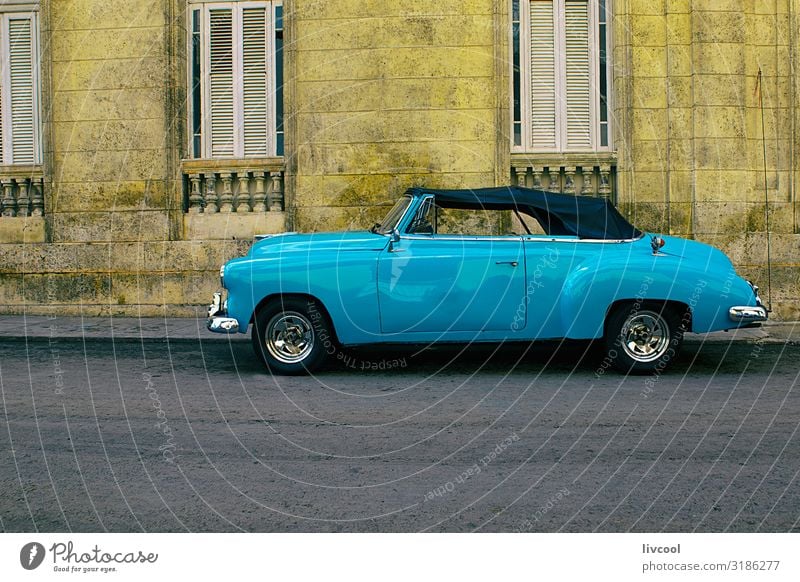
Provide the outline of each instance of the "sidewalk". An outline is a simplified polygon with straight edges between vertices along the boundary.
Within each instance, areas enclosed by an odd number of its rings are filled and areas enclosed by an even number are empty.
[[[156,340],[249,341],[249,334],[224,335],[211,333],[205,328],[205,318],[182,318],[76,317],[26,316],[0,316],[0,339],[69,338],[131,340]],[[800,322],[768,323],[760,328],[746,329],[728,332],[716,332],[708,334],[686,334],[686,341],[694,343],[705,342],[728,342],[732,341],[800,344]]]

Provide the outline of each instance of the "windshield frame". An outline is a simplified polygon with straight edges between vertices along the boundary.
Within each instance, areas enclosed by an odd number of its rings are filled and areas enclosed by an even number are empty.
[[[387,213],[384,218],[383,222],[379,223],[379,226],[374,227],[374,232],[383,235],[390,235],[400,224],[413,204],[413,197],[409,195],[404,195],[396,201],[392,208]]]

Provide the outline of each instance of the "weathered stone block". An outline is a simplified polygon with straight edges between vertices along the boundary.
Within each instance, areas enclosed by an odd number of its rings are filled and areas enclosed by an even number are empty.
[[[745,138],[745,112],[742,108],[718,106],[713,107],[700,105],[695,108],[694,118],[695,122],[695,137],[702,138]]]
[[[662,47],[667,44],[666,20],[660,12],[656,15],[638,14],[629,20],[630,24],[631,41],[634,46],[647,46]]]
[[[128,3],[116,3],[105,0],[59,0],[49,4],[52,14],[50,21],[51,28],[55,30],[92,30],[100,23],[107,28],[150,27],[161,26],[164,22],[163,0],[140,0]]]
[[[742,43],[745,39],[745,26],[746,20],[743,12],[695,12],[691,20],[693,38],[695,42],[704,43]]]
[[[386,2],[382,0],[339,0],[335,3],[318,0],[296,0],[294,7],[297,19],[312,19],[367,18],[389,16],[410,16],[431,14],[430,4],[418,2],[414,0],[401,0],[393,2]],[[436,5],[435,13],[443,15],[463,14],[472,15],[480,14],[491,15],[493,10],[493,0],[439,0]]]
[[[493,26],[492,19],[486,15],[444,15],[437,12],[427,14],[388,16],[380,18],[299,19],[297,23],[297,45],[300,50],[310,49],[319,50],[358,49],[377,47],[427,47],[436,46],[445,47],[491,45],[493,41]]]
[[[166,67],[166,60],[163,56],[152,55],[147,57],[136,57],[121,59],[59,61],[52,63],[52,82],[53,90],[58,92],[69,91],[123,89],[139,89],[147,87],[156,88],[163,84]]]
[[[80,151],[87,152],[110,151],[162,150],[165,142],[165,127],[163,119],[135,119],[129,120],[85,121],[59,122],[53,123],[53,148],[59,152],[73,152]]]
[[[49,196],[51,204],[50,212],[67,212],[111,210],[115,211],[138,210],[144,208],[169,208],[178,206],[178,202],[172,192],[168,192],[165,181],[156,179],[129,181],[101,180],[64,182],[55,182]]]
[[[88,27],[82,30],[52,30],[50,37],[50,50],[54,61],[65,61],[102,59],[112,55],[116,58],[128,58],[147,57],[153,54],[159,54],[164,52],[163,46],[164,36],[162,26],[144,27],[133,27],[106,29],[99,28],[93,23],[87,23]]]
[[[183,215],[185,238],[192,240],[221,240],[231,239],[252,241],[256,234],[273,234],[285,231],[286,216],[284,212],[276,212],[254,213],[217,213],[209,214],[201,213],[195,214],[191,213]]]
[[[143,181],[163,179],[166,173],[166,163],[164,151],[155,149],[117,151],[107,150],[94,152],[88,151],[59,152],[54,155],[54,172],[60,182],[129,181]]]
[[[56,213],[50,218],[52,222],[53,242],[125,241],[150,240],[168,240],[170,232],[170,221],[167,212],[156,210],[145,210],[141,211],[62,213]]]
[[[647,109],[663,109],[667,107],[667,97],[668,89],[665,78],[643,77],[633,81],[633,86],[632,90],[634,97],[633,107]]]
[[[662,46],[657,47],[641,46],[634,46],[631,48],[632,64],[632,71],[634,78],[645,77],[665,77],[667,72],[667,49]]]
[[[42,217],[6,217],[0,218],[0,244],[7,243],[40,243],[45,241],[45,219]]]
[[[417,47],[411,48],[377,48],[356,50],[306,51],[301,50],[297,51],[297,81],[355,80],[382,78],[425,77],[492,77],[494,70],[494,46],[486,47],[433,47],[422,49]]]
[[[165,114],[164,106],[165,104],[163,88],[136,88],[134,89],[120,89],[73,91],[55,91],[51,101],[53,121],[112,120],[129,120],[163,118]]]
[[[495,110],[467,110],[463,111],[431,110],[379,111],[381,110],[360,112],[299,114],[296,119],[298,132],[314,144],[378,143],[391,142],[422,142],[435,141],[453,143],[453,148],[457,147],[455,142],[472,141],[477,139],[494,140],[496,133]]]
[[[694,62],[694,73],[699,74],[742,75],[745,70],[745,54],[743,45],[734,43],[708,43],[696,42],[693,46]]]
[[[296,109],[298,113],[310,112],[327,112],[364,111],[373,108],[379,111],[387,109],[407,110],[413,109],[481,110],[494,107],[495,97],[491,89],[491,81],[487,78],[466,78],[399,79],[388,79],[384,78],[368,79],[362,82],[342,81],[298,82],[296,96]]]
[[[445,142],[371,144],[373,143],[333,145],[304,144],[299,147],[298,156],[298,167],[301,174],[363,174],[378,173],[419,174],[427,172],[434,174],[442,174],[437,178],[447,184],[447,173],[462,173],[485,172],[493,169],[494,151],[494,144],[483,141],[463,142],[457,147]]]
[[[667,113],[666,109],[634,109],[632,119],[634,135],[643,140],[655,140],[662,139],[667,133]]]

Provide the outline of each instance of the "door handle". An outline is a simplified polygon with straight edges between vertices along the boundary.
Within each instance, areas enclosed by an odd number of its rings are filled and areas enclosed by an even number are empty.
[[[512,267],[517,267],[519,263],[517,262],[519,261],[497,261],[496,263],[497,265],[506,264],[510,265]]]

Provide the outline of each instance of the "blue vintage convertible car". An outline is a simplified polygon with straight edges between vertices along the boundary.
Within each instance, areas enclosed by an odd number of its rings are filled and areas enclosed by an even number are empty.
[[[289,233],[259,238],[244,257],[231,260],[220,268],[221,283],[228,297],[216,292],[209,310],[207,327],[215,333],[246,333],[251,323],[254,351],[275,374],[299,374],[316,369],[341,346],[387,343],[478,342],[526,341],[557,338],[604,339],[607,365],[626,373],[650,373],[662,370],[677,357],[685,331],[706,332],[755,325],[768,318],[755,286],[738,276],[730,260],[719,250],[699,242],[639,232],[605,199],[566,195],[512,186],[471,190],[440,190],[413,188],[400,198],[382,222],[368,231],[306,234]]]

